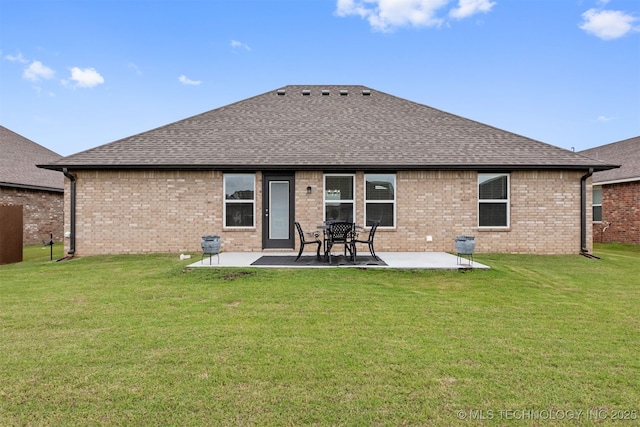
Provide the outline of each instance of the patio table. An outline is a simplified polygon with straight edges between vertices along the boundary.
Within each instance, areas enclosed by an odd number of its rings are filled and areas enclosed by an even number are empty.
[[[329,221],[317,227],[319,229],[323,231],[323,244],[325,260],[328,260],[331,265],[331,252],[334,245],[344,245],[344,253],[349,252],[351,259],[355,262],[354,252],[352,240],[355,238],[355,230],[363,228],[354,223],[346,221]]]

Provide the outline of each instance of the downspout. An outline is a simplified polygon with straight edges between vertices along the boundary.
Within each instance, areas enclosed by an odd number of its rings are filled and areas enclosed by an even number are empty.
[[[586,241],[587,235],[586,228],[587,230],[586,218],[587,202],[586,183],[587,179],[591,177],[594,171],[593,168],[590,168],[588,173],[581,177],[581,183],[581,254],[585,255],[588,254],[587,242]]]
[[[75,252],[76,222],[76,176],[69,173],[67,168],[63,168],[63,172],[64,176],[70,180],[70,244],[68,254],[69,255],[73,256]]]

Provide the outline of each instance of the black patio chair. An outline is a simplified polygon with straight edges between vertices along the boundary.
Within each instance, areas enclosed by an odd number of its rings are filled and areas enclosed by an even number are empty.
[[[379,221],[374,221],[369,232],[368,238],[366,240],[362,239],[358,239],[357,235],[353,240],[353,254],[354,262],[356,262],[356,252],[357,254],[356,245],[358,243],[363,244],[367,244],[371,255],[377,262],[379,259],[375,253],[374,246],[374,237],[377,229],[380,223]]]
[[[333,246],[338,245],[342,245],[344,248],[344,255],[346,258],[348,251],[352,260],[354,259],[354,254],[353,239],[355,236],[355,225],[351,222],[333,222],[329,224],[328,233],[326,241],[326,252],[325,256],[329,258],[329,264],[331,264],[331,254]]]
[[[319,239],[319,232],[310,232],[304,233],[298,221],[294,222],[294,223],[298,233],[300,241],[300,247],[296,262],[301,256],[305,246],[309,244],[317,244],[317,260],[320,260],[320,248],[322,243]],[[305,238],[305,234],[310,236],[314,236],[315,240],[308,240]]]

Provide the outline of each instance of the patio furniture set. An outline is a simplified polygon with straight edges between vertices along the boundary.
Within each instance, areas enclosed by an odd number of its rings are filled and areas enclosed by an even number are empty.
[[[332,254],[335,247],[339,247],[343,250],[345,258],[349,252],[349,258],[355,265],[357,262],[357,249],[356,244],[366,244],[372,257],[376,260],[379,260],[375,253],[374,244],[374,239],[377,228],[379,225],[379,220],[373,223],[366,237],[361,238],[359,230],[364,229],[352,222],[342,221],[327,221],[322,225],[318,227],[318,231],[304,232],[298,222],[294,222],[299,236],[300,242],[299,252],[296,261],[300,258],[306,245],[317,245],[316,258],[321,260],[320,251],[322,247],[324,259],[330,264],[332,264]],[[320,235],[322,232],[322,240]]]
[[[323,248],[323,257],[331,266],[334,247],[342,247],[346,259],[348,254],[353,264],[357,264],[357,244],[367,244],[371,257],[376,261],[380,261],[374,250],[374,237],[380,222],[376,221],[372,223],[367,238],[360,238],[360,231],[364,228],[352,222],[342,221],[325,221],[322,225],[317,227],[319,231],[304,232],[299,222],[294,222],[300,240],[299,251],[295,261],[300,259],[306,245],[316,245],[316,259],[321,262],[320,248]],[[455,247],[457,254],[457,263],[461,264],[462,259],[467,255],[469,264],[473,266],[473,254],[475,247],[475,240],[473,236],[456,236]],[[206,255],[210,256],[209,261],[211,265],[211,259],[216,255],[219,265],[219,256],[221,245],[221,238],[217,235],[206,235],[201,238],[202,254],[203,261]],[[319,237],[322,231],[322,239]]]

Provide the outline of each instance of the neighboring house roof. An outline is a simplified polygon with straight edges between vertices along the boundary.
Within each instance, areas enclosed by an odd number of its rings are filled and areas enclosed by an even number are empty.
[[[602,161],[622,165],[617,169],[603,171],[594,173],[593,178],[593,184],[601,184],[632,181],[640,180],[640,136],[612,143],[579,152],[580,154]]]
[[[596,170],[609,169],[610,165],[584,157],[569,151],[362,86],[308,86],[296,85],[274,90],[152,130],[69,156],[43,167],[54,169],[69,168],[186,168],[190,169],[215,168],[225,170],[275,170],[279,169],[314,170],[357,170],[494,169],[583,169],[593,166]]]
[[[36,164],[58,161],[62,156],[0,125],[0,186],[17,187],[60,192],[64,190],[64,175],[58,172],[37,168]]]

